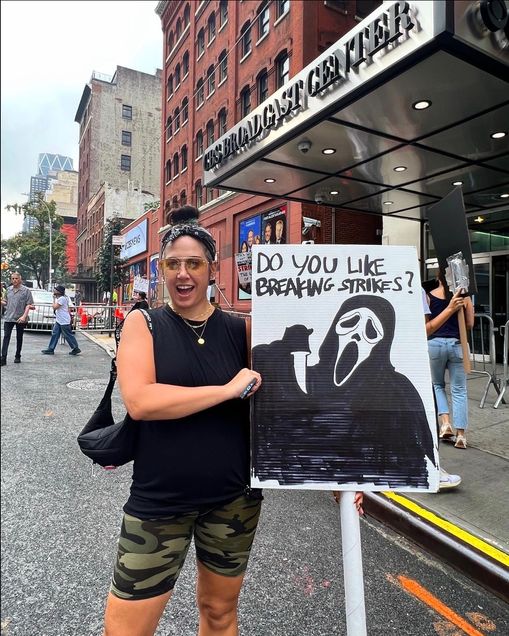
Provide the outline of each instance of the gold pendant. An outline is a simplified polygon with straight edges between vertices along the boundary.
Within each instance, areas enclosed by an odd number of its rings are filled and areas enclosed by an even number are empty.
[[[198,341],[198,344],[202,345],[206,342],[205,341],[202,337],[199,337],[197,343]]]

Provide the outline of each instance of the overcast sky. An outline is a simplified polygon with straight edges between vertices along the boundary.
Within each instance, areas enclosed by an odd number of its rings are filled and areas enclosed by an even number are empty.
[[[74,119],[85,84],[89,81],[93,70],[113,76],[117,65],[153,74],[157,68],[162,68],[162,35],[160,18],[155,12],[156,2],[151,0],[139,1],[49,1],[1,0],[1,196],[2,238],[8,238],[21,229],[22,219],[5,210],[6,204],[26,202],[30,186],[30,177],[36,174],[38,155],[45,152],[73,157],[74,169],[78,169],[78,126]]]

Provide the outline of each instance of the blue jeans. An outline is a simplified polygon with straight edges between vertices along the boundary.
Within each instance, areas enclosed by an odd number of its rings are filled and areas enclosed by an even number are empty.
[[[78,348],[78,344],[76,339],[72,331],[70,324],[65,325],[61,325],[58,323],[56,321],[53,327],[50,341],[48,345],[48,350],[54,351],[58,342],[61,332],[65,339],[71,348],[71,350]]]
[[[449,414],[449,410],[445,387],[445,370],[448,369],[449,373],[453,418],[452,419],[453,426],[457,429],[466,429],[468,425],[468,409],[466,376],[463,364],[462,348],[459,340],[452,338],[442,338],[438,337],[428,341],[432,381],[437,403],[438,415]]]

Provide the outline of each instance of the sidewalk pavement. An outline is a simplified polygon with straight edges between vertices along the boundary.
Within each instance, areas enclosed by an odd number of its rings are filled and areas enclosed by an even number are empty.
[[[365,511],[446,561],[505,600],[509,600],[509,391],[505,395],[507,404],[501,403],[497,409],[493,408],[498,394],[491,385],[483,408],[478,407],[489,380],[487,376],[474,373],[468,377],[469,427],[467,433],[468,449],[456,449],[452,443],[440,442],[440,464],[447,472],[460,475],[463,480],[459,487],[434,494],[367,493],[365,497]],[[94,334],[80,331],[114,356],[114,338],[105,334]]]

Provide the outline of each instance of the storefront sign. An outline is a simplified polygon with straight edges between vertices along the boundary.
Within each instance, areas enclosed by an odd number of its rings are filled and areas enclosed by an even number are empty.
[[[391,45],[395,46],[401,37],[416,27],[410,13],[410,3],[400,1],[392,4],[366,26],[349,38],[340,40],[337,47],[305,72],[304,76],[285,87],[280,96],[269,99],[263,104],[261,113],[255,113],[251,118],[241,122],[237,129],[212,146],[204,155],[203,164],[206,171],[214,168],[258,138],[266,131],[276,127],[293,115],[295,111],[306,110],[309,97],[318,97],[328,89],[337,87],[349,81],[350,74],[357,71],[362,64],[371,64],[375,54]]]
[[[125,241],[120,254],[121,259],[129,259],[147,250],[147,219],[144,220],[125,234]]]

